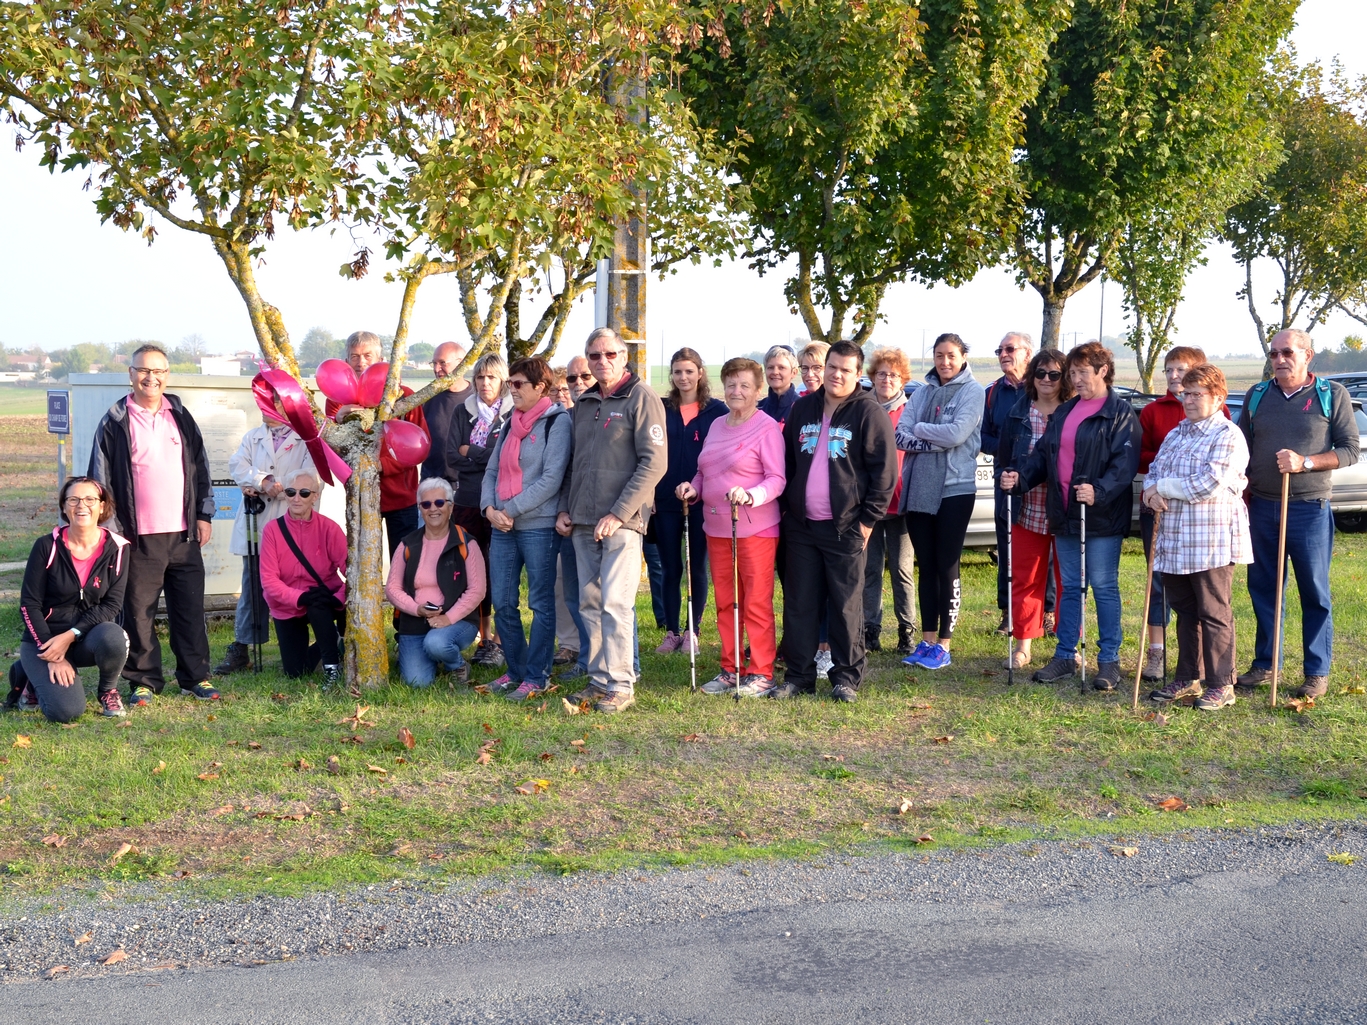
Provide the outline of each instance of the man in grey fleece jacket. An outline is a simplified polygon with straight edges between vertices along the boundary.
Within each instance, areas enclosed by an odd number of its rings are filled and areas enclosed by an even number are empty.
[[[572,411],[575,449],[561,489],[556,529],[563,536],[572,538],[578,567],[580,611],[589,642],[588,661],[590,683],[573,700],[592,701],[599,712],[616,713],[634,704],[633,634],[635,597],[640,581],[643,537],[651,510],[655,486],[667,471],[664,405],[649,385],[626,369],[627,347],[612,328],[597,328],[589,335],[585,352],[597,384],[581,395]]]

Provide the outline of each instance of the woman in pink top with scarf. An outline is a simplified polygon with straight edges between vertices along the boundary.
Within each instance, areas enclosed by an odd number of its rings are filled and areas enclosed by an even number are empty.
[[[698,458],[698,472],[692,482],[678,485],[676,496],[687,501],[700,500],[713,580],[722,653],[722,672],[703,687],[704,693],[764,697],[773,689],[773,665],[776,652],[776,627],[772,602],[780,513],[776,500],[786,486],[782,430],[775,420],[757,409],[764,379],[763,368],[753,360],[735,357],[723,366],[721,376],[729,414],[713,423]],[[737,603],[750,649],[750,661],[738,684],[739,658],[731,625]],[[730,542],[732,501],[742,506],[736,529],[740,595],[734,593]]]

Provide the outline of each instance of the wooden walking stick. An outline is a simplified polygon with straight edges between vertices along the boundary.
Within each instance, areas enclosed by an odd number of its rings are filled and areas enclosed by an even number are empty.
[[[1155,553],[1163,515],[1162,511],[1155,511],[1147,569],[1147,577],[1140,623],[1140,654],[1133,685],[1132,710],[1138,711],[1139,702],[1140,683],[1144,665],[1148,637],[1147,618],[1150,608],[1154,575]],[[1164,683],[1166,681],[1166,667]]]
[[[1275,708],[1277,704],[1277,694],[1280,670],[1284,609],[1285,564],[1286,560],[1286,534],[1289,499],[1289,473],[1282,472],[1282,483],[1277,562],[1276,609],[1273,644],[1270,706]]]

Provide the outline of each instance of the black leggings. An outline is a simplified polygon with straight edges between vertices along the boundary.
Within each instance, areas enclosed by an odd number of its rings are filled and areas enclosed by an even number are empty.
[[[681,590],[685,569],[683,544],[684,520],[682,513],[657,512],[651,521],[654,528],[663,569],[663,599],[666,629],[680,634],[681,606]],[[697,633],[706,606],[709,582],[707,566],[707,541],[703,529],[703,518],[701,508],[690,511],[689,526],[693,606],[693,631]]]
[[[907,513],[907,526],[917,565],[919,605],[923,632],[938,629],[937,637],[947,639],[951,637],[959,615],[961,599],[960,560],[967,529],[976,500],[976,494],[943,497],[937,514]]]
[[[345,631],[346,614],[344,609],[334,610],[311,606],[306,608],[304,616],[284,620],[273,617],[280,651],[283,671],[287,677],[296,678],[312,672],[318,665],[340,665],[339,635]],[[316,643],[309,645],[309,629],[311,625]]]
[[[77,669],[94,666],[99,670],[98,693],[117,689],[119,678],[128,656],[128,638],[121,626],[111,621],[95,625],[67,649],[66,660]],[[71,722],[82,714],[86,705],[85,692],[79,677],[69,687],[51,683],[49,664],[39,657],[37,645],[27,638],[20,643],[20,655],[25,673],[38,698],[40,710],[47,719],[54,722]]]

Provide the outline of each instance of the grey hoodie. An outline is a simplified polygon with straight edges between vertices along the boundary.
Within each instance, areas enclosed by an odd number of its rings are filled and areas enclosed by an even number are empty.
[[[514,530],[554,528],[560,490],[571,453],[572,433],[570,415],[557,403],[553,403],[538,419],[520,446],[519,464],[522,471],[522,490],[505,502],[497,497],[497,482],[504,445],[512,428],[511,418],[504,426],[490,456],[482,483],[480,506],[481,511],[492,506],[510,516],[514,522]]]
[[[954,378],[942,384],[933,369],[925,377],[926,384],[914,392],[905,406],[895,431],[898,448],[908,453],[903,465],[903,482],[900,512],[937,513],[941,498],[976,493],[976,463],[981,445],[981,425],[986,394],[967,364]]]

